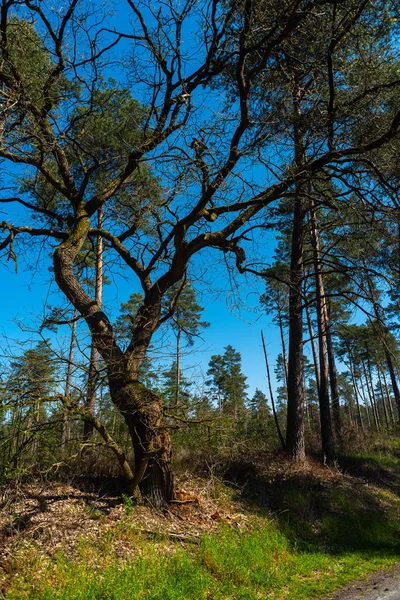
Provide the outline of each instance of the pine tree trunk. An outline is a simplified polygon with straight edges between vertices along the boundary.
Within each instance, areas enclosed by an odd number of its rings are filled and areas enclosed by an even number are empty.
[[[320,385],[320,376],[318,362],[318,357],[316,345],[315,340],[315,335],[308,303],[306,301],[306,313],[309,332],[311,344],[312,352],[314,367],[315,375],[316,379],[317,391],[319,391]]]
[[[175,404],[175,408],[177,408],[179,404],[180,396],[180,392],[181,370],[181,331],[182,330],[178,329],[177,337],[176,358],[176,381]]]
[[[350,370],[352,377],[354,393],[357,407],[357,411],[359,423],[364,434],[365,432],[364,425],[362,417],[361,409],[359,399],[359,391],[355,375],[355,373],[351,357],[349,352],[349,362]]]
[[[268,359],[263,333],[261,330],[261,336],[266,367],[268,383],[271,401],[272,410],[277,433],[282,449],[285,450],[285,441],[281,431],[277,415],[272,387]]]
[[[327,349],[328,355],[329,377],[331,393],[332,407],[333,417],[336,436],[340,447],[343,447],[342,430],[339,394],[337,378],[337,373],[334,349],[332,338],[330,316],[329,304],[327,301],[326,306],[326,321],[325,325],[326,331]]]
[[[290,275],[289,310],[289,351],[288,374],[288,395],[287,418],[286,447],[291,456],[298,461],[303,461],[305,457],[304,422],[303,358],[303,338],[302,303],[303,248],[304,214],[302,199],[300,193],[296,194],[294,215]]]
[[[372,394],[370,389],[369,380],[366,368],[364,361],[362,361],[362,363],[364,374],[367,391],[367,397],[369,401],[369,405],[370,405],[376,430],[379,431],[380,427],[379,426],[379,418],[375,408]]]
[[[135,373],[123,372],[114,373],[109,369],[110,392],[113,401],[119,409],[128,427],[134,450],[135,474],[135,479],[146,502],[157,508],[163,508],[174,499],[173,477],[170,464],[171,454],[171,446],[169,433],[162,423],[162,401],[155,393],[148,389],[135,378]]]
[[[335,455],[330,412],[329,387],[329,373],[327,355],[326,326],[326,309],[325,294],[323,285],[316,217],[313,202],[311,199],[310,214],[311,240],[313,249],[314,269],[316,296],[317,322],[318,329],[320,385],[318,391],[320,415],[322,450],[326,460],[329,463],[333,462]]]
[[[384,367],[382,365],[382,373],[384,381],[384,384],[385,388],[391,415],[392,423],[394,426],[396,422],[393,405],[387,380]]]
[[[353,409],[350,399],[350,397],[347,402],[347,407],[346,405],[348,415],[349,417],[349,422],[351,427],[355,427],[356,431],[358,431],[358,426],[357,422],[354,418]]]
[[[99,354],[92,338],[87,387],[86,409],[91,415],[95,415],[95,409],[96,391],[98,379]],[[100,235],[97,237],[96,252],[95,277],[95,301],[100,308],[102,304],[103,286],[103,239]],[[85,440],[91,437],[93,430],[93,425],[89,422],[84,421],[84,432],[83,436]],[[103,225],[103,209],[98,210],[98,229],[102,229]]]
[[[287,360],[286,347],[284,335],[283,323],[281,311],[279,305],[278,308],[278,319],[280,334],[281,339],[282,353],[284,368],[285,386],[287,391],[288,377],[288,367]]]
[[[152,335],[159,323],[161,308],[161,295],[158,287],[153,288],[136,314],[131,343],[124,353],[118,345],[110,322],[98,303],[86,293],[75,276],[73,267],[75,259],[89,233],[90,221],[83,204],[77,207],[77,217],[75,226],[68,234],[68,238],[61,243],[54,253],[54,270],[56,282],[63,293],[85,319],[91,332],[93,340],[107,367],[111,399],[127,423],[135,457],[135,470],[134,479],[138,484],[145,500],[158,508],[163,508],[174,498],[173,481],[170,461],[171,453],[169,432],[162,426],[162,401],[138,381],[137,374],[146,354]],[[175,277],[182,276],[178,270]]]
[[[371,430],[371,420],[369,406],[367,398],[365,393],[365,389],[363,384],[361,374],[360,376],[360,385],[364,406],[364,407],[367,419],[368,428]]]
[[[392,385],[395,401],[397,407],[398,413],[398,418],[400,421],[400,393],[398,385],[392,358],[390,351],[385,347],[385,353],[386,361],[388,368]]]
[[[303,259],[304,235],[304,224],[305,214],[302,184],[297,184],[295,192],[291,249],[289,303],[289,350],[288,373],[288,396],[286,442],[286,448],[290,456],[297,461],[305,461],[304,411],[303,364],[303,328],[302,305]],[[294,95],[293,102],[296,119],[294,126],[295,161],[296,167],[301,167],[305,161],[305,152],[303,134],[301,130],[301,113],[300,109],[301,93],[298,89]]]
[[[78,313],[77,309],[74,309],[73,316],[73,321],[71,331],[70,348],[69,346],[68,362],[64,394],[66,402],[69,402],[73,368],[73,361],[75,345]],[[61,445],[61,452],[64,453],[66,445],[69,441],[70,437],[70,426],[68,412],[64,407],[63,415]]]
[[[386,361],[390,376],[395,400],[398,412],[398,417],[400,421],[400,392],[397,380],[394,366],[392,356],[386,341],[388,330],[383,320],[381,307],[379,306],[375,296],[375,294],[372,281],[364,262],[364,267],[371,301],[373,305],[378,327],[380,331],[382,343],[384,347]]]
[[[388,409],[384,391],[382,383],[382,380],[380,371],[379,364],[377,364],[377,370],[379,387],[381,394],[382,402],[383,406],[386,425],[386,428],[389,429],[390,425]]]
[[[381,417],[379,413],[379,409],[377,401],[373,383],[372,370],[370,358],[368,353],[367,361],[369,385],[377,418],[377,419],[379,426],[379,430],[381,427]]]

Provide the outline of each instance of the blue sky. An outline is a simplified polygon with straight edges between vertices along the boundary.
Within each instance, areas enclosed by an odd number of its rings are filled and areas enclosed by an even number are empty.
[[[212,354],[222,354],[224,347],[230,344],[242,354],[243,371],[248,378],[250,396],[257,386],[267,392],[264,360],[260,337],[260,328],[264,330],[272,367],[277,355],[280,351],[279,338],[275,327],[270,323],[270,319],[260,311],[257,293],[257,284],[248,282],[241,276],[237,278],[238,290],[234,295],[229,291],[228,276],[220,264],[216,278],[220,281],[216,291],[208,292],[207,286],[195,285],[202,292],[198,302],[205,308],[202,318],[211,324],[202,335],[203,340],[196,344],[194,352],[184,357],[184,366],[197,365],[193,373],[206,372],[209,359]],[[61,302],[54,283],[49,287],[48,261],[36,262],[35,252],[28,250],[30,267],[21,260],[17,274],[12,261],[0,264],[0,269],[3,292],[0,296],[1,328],[5,348],[15,340],[39,339],[35,335],[20,328],[35,330],[40,322],[45,301],[54,305]],[[105,288],[105,305],[112,308],[112,312],[116,317],[119,304],[127,299],[135,289],[119,278],[117,289],[111,286]],[[121,2],[114,7],[116,14],[113,23],[115,27],[125,31],[129,30],[126,4]],[[16,224],[26,224],[26,214],[15,205],[6,205],[12,215],[6,219]],[[258,291],[262,292],[262,286],[258,283]],[[265,253],[271,252],[270,248],[266,247]],[[113,71],[112,75],[116,77],[118,72]],[[0,219],[6,218],[1,213]],[[253,177],[257,174],[252,172]]]
[[[199,303],[205,308],[201,319],[210,322],[210,327],[206,328],[192,350],[184,351],[183,364],[195,378],[206,373],[209,360],[212,354],[222,354],[224,347],[230,344],[242,354],[243,371],[248,378],[250,396],[257,386],[267,393],[267,385],[264,360],[259,330],[263,329],[272,365],[280,351],[280,347],[276,327],[270,322],[270,318],[262,312],[259,306],[256,288],[249,290],[249,283],[241,276],[238,281],[242,299],[227,292],[215,294],[205,291],[199,295]],[[1,280],[3,285],[3,292],[0,297],[1,325],[1,332],[3,339],[3,352],[7,353],[7,345],[13,347],[16,340],[38,340],[38,336],[31,332],[40,322],[46,301],[53,306],[62,300],[54,282],[49,286],[48,264],[40,264],[36,270],[29,269],[22,260],[16,273],[12,261],[0,265]],[[118,286],[118,292],[114,286],[105,286],[105,305],[116,315],[120,302],[126,301],[132,290],[125,282]],[[247,309],[232,308],[232,304],[243,306],[247,296]],[[167,356],[168,352],[163,355],[162,363],[167,364],[172,358]],[[67,334],[66,330],[59,333],[61,337]]]

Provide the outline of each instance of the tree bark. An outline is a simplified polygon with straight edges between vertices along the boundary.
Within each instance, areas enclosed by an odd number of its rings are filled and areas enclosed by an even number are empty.
[[[395,425],[396,421],[394,412],[393,405],[387,380],[384,368],[382,364],[382,373],[384,381],[384,384],[385,388],[391,415],[391,417],[393,425]]]
[[[304,237],[304,223],[305,215],[303,193],[303,184],[297,182],[295,192],[291,249],[289,303],[289,350],[288,373],[288,395],[286,441],[286,448],[290,456],[295,460],[300,462],[305,460],[304,415],[303,362],[303,327],[302,304],[303,259]],[[293,101],[295,116],[294,130],[295,162],[297,168],[305,164],[305,152],[303,134],[301,127],[301,92],[298,88],[294,94]]]
[[[310,214],[311,240],[313,251],[314,272],[316,295],[317,320],[319,348],[320,383],[318,391],[320,415],[322,449],[326,462],[331,463],[333,462],[335,455],[331,421],[329,393],[329,373],[327,355],[326,324],[326,317],[327,313],[326,308],[325,293],[323,283],[319,247],[319,243],[315,211],[313,202],[311,199]]]
[[[352,376],[353,386],[355,397],[357,408],[357,412],[360,426],[363,432],[364,434],[365,432],[364,425],[362,417],[361,409],[359,399],[359,391],[356,379],[355,372],[353,364],[351,354],[349,349],[349,363],[351,375]]]
[[[372,371],[371,363],[369,354],[368,352],[367,361],[368,371],[368,375],[370,391],[372,398],[377,418],[378,424],[380,430],[381,422],[381,418],[379,413],[379,409],[374,389]]]
[[[398,385],[392,358],[390,351],[385,347],[385,353],[386,361],[388,368],[392,385],[395,401],[397,407],[398,413],[398,418],[400,421],[400,393]]]
[[[141,492],[148,503],[157,508],[163,508],[174,498],[173,475],[170,467],[171,451],[170,437],[167,429],[162,426],[162,407],[160,399],[155,393],[148,389],[128,372],[122,373],[113,373],[109,371],[110,392],[113,400],[121,412],[128,427],[134,450],[135,476]]]
[[[381,375],[379,365],[377,362],[377,370],[379,387],[381,394],[382,402],[383,406],[386,425],[386,429],[390,429],[390,423],[388,409],[384,390],[383,388]]]
[[[135,477],[145,500],[157,508],[164,508],[174,497],[172,472],[170,463],[171,451],[169,433],[162,425],[162,400],[138,381],[137,375],[153,334],[159,323],[161,306],[159,287],[153,287],[147,296],[135,319],[132,342],[124,354],[118,345],[110,322],[97,302],[87,294],[74,275],[73,267],[74,261],[86,238],[90,227],[90,220],[82,205],[76,207],[76,225],[70,232],[67,240],[62,242],[54,253],[54,269],[56,281],[61,290],[85,319],[92,334],[93,342],[104,360],[107,368],[111,399],[120,412],[127,424],[135,455]]]
[[[292,242],[290,277],[289,308],[289,351],[288,374],[288,395],[287,418],[286,447],[292,458],[298,461],[305,461],[304,420],[303,359],[303,339],[302,300],[303,250],[304,220],[304,211],[301,196],[297,192],[295,202]]]
[[[76,307],[73,312],[73,320],[72,325],[67,367],[66,379],[64,393],[65,398],[67,402],[69,401],[73,368],[73,361],[75,346],[78,312]],[[69,420],[68,411],[64,408],[62,425],[61,448],[62,455],[64,454],[66,445],[69,441],[70,437]]]
[[[400,419],[400,392],[396,376],[395,370],[391,353],[386,340],[388,332],[388,330],[384,322],[382,314],[382,310],[377,301],[372,281],[364,262],[364,268],[371,300],[373,305],[378,328],[381,335],[381,340],[384,347],[386,361],[390,376],[396,405],[397,407],[399,421]]]
[[[283,322],[281,309],[279,305],[279,303],[277,308],[278,314],[278,319],[280,334],[281,339],[282,353],[284,368],[285,385],[287,390],[288,378],[288,367],[287,360],[286,347],[284,335]]]
[[[361,391],[363,399],[365,412],[366,413],[367,421],[369,429],[371,429],[371,419],[369,410],[369,406],[366,394],[365,393],[365,389],[362,381],[362,377],[360,373],[360,375]]]
[[[95,412],[96,391],[98,379],[98,374],[99,356],[98,349],[92,339],[87,386],[86,412],[94,416]],[[95,280],[95,301],[100,308],[102,304],[103,286],[103,240],[101,235],[98,235],[96,245]],[[84,431],[83,436],[85,440],[89,439],[93,432],[94,425],[88,420],[84,422]],[[103,209],[99,209],[98,214],[98,229],[103,229]]]
[[[178,328],[177,335],[176,358],[176,381],[175,404],[175,408],[177,408],[179,404],[180,396],[180,392],[181,370],[181,329]]]
[[[325,324],[328,356],[329,376],[331,395],[333,417],[336,436],[340,447],[343,447],[342,430],[342,422],[340,408],[340,404],[335,356],[332,337],[329,306],[328,301],[326,304],[326,319]]]
[[[314,330],[311,317],[309,306],[306,301],[306,313],[309,332],[311,344],[314,367],[317,389],[318,392],[320,385],[320,376],[318,362],[318,356],[316,347]]]
[[[263,348],[266,367],[271,403],[275,424],[278,436],[282,449],[285,450],[285,441],[280,428],[279,422],[277,416],[275,404],[272,387],[271,382],[270,372],[268,360],[263,332],[261,330],[261,336]]]

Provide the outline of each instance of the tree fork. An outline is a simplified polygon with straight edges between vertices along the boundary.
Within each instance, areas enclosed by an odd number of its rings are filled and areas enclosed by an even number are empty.
[[[78,216],[75,227],[71,232],[68,239],[60,244],[54,254],[54,268],[56,280],[60,288],[85,319],[92,334],[93,341],[105,361],[107,367],[111,398],[121,413],[128,427],[135,455],[135,472],[140,473],[141,479],[139,487],[145,500],[158,508],[164,508],[174,498],[173,479],[170,463],[171,449],[169,433],[160,426],[162,415],[161,400],[137,380],[137,372],[154,328],[150,331],[142,332],[139,348],[129,348],[125,354],[121,351],[115,339],[110,322],[97,303],[86,294],[75,277],[73,270],[73,263],[87,236],[90,225],[90,220],[84,209]],[[150,314],[140,316],[153,325],[157,322],[158,303]]]

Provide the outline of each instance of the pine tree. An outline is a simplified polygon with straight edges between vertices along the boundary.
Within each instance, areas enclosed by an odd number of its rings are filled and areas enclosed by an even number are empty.
[[[247,386],[246,381],[247,377],[241,372],[241,355],[230,344],[224,348],[225,351],[223,355],[213,355],[209,363],[209,368],[207,373],[212,378],[208,382],[212,389],[217,400],[220,414],[231,416],[234,422],[238,422],[244,412],[247,397],[246,390]]]
[[[29,447],[30,453],[30,461],[32,465],[32,457],[40,461],[41,446],[40,425],[49,419],[51,412],[50,408],[54,407],[54,396],[57,382],[54,358],[52,351],[47,341],[39,341],[35,347],[27,350],[19,357],[10,362],[10,373],[6,383],[6,404],[12,412],[10,437],[15,439],[15,444],[11,443],[14,448],[14,467],[20,460],[20,454]]]
[[[266,430],[267,425],[270,421],[271,415],[270,408],[268,405],[267,396],[257,387],[253,396],[249,399],[247,404],[249,409],[251,418],[255,421],[258,430]]]
[[[166,295],[164,299],[164,309],[165,313],[172,312],[171,326],[176,338],[176,353],[174,362],[176,371],[175,376],[175,398],[174,403],[177,408],[179,406],[181,390],[183,383],[181,373],[181,350],[182,335],[188,346],[193,346],[195,337],[198,336],[201,330],[209,326],[209,322],[199,320],[204,309],[198,303],[196,297],[196,292],[190,281],[185,281],[171,288]]]

